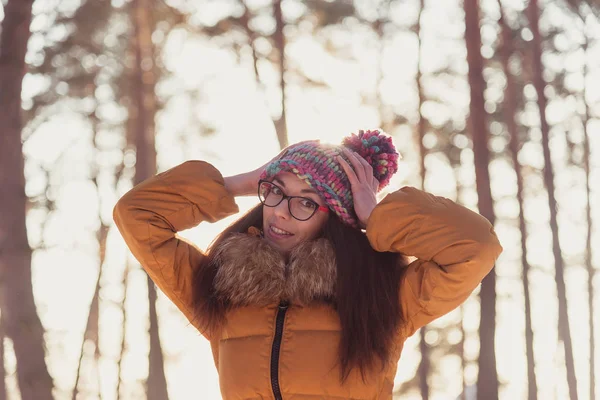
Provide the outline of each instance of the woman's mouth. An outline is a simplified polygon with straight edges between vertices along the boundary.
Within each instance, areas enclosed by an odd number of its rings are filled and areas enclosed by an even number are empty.
[[[282,239],[291,237],[293,234],[277,227],[273,225],[270,225],[268,231],[269,236],[270,236],[275,239]]]

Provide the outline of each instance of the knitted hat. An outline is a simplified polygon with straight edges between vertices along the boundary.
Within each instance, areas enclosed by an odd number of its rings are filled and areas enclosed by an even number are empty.
[[[354,134],[344,138],[341,145],[322,144],[317,141],[300,143],[290,146],[280,158],[267,164],[260,178],[270,180],[281,172],[292,172],[317,191],[326,204],[345,224],[358,227],[358,219],[354,211],[351,184],[345,172],[336,159],[338,155],[352,165],[342,151],[342,146],[359,154],[372,166],[374,176],[379,182],[378,191],[388,185],[391,177],[398,169],[397,163],[399,156],[392,142],[391,137],[378,130],[360,130],[358,135]]]

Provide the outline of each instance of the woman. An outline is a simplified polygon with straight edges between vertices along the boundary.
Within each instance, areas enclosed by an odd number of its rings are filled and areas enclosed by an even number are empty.
[[[289,146],[279,156],[255,171],[225,178],[210,164],[200,161],[186,162],[137,185],[117,202],[113,216],[128,246],[158,287],[172,300],[198,330],[210,341],[224,399],[391,399],[394,378],[404,341],[422,326],[460,306],[493,266],[503,249],[487,219],[447,199],[406,186],[377,203],[376,194],[397,170],[398,155],[389,137],[377,131],[362,131],[345,139],[340,147],[311,141]],[[175,235],[204,221],[213,222],[238,211],[234,198],[258,192],[261,203],[225,230],[205,254]],[[417,257],[410,264],[407,256]]]

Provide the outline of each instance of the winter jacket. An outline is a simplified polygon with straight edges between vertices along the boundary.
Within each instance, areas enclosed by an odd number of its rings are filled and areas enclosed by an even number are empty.
[[[404,323],[397,333],[392,360],[383,371],[370,374],[365,384],[357,371],[352,371],[344,385],[340,385],[337,352],[340,334],[339,318],[331,304],[317,299],[327,297],[334,288],[335,262],[331,261],[331,249],[322,242],[300,249],[287,265],[253,232],[239,234],[220,251],[221,268],[214,282],[222,292],[229,292],[237,305],[228,312],[224,328],[218,332],[208,332],[196,322],[192,306],[193,278],[196,268],[202,268],[205,254],[175,234],[204,222],[214,222],[239,211],[234,198],[225,188],[222,174],[210,164],[200,161],[189,161],[140,183],[123,196],[114,207],[114,219],[129,248],[155,283],[210,342],[219,378],[222,397],[227,400],[256,399],[314,400],[319,399],[391,399],[396,368],[405,340],[422,326],[447,313],[463,303],[494,265],[502,249],[492,226],[487,219],[452,201],[411,187],[405,187],[386,196],[373,210],[366,227],[366,235],[374,250],[397,252],[417,258],[407,266],[398,289]],[[286,295],[293,299],[288,306],[280,306],[275,297]]]

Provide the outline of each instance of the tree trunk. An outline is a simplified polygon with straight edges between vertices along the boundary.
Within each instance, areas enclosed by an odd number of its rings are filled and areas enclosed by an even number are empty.
[[[467,363],[465,355],[466,331],[464,327],[465,311],[465,307],[463,303],[459,308],[460,316],[459,328],[461,336],[459,344],[459,352],[461,372],[461,391],[460,400],[467,400],[466,395],[466,391],[467,385],[465,372]],[[455,178],[456,197],[455,201],[460,204],[461,202],[463,188],[459,179],[459,172],[460,160],[455,160],[452,166]]]
[[[100,227],[96,233],[99,249],[99,266],[97,279],[86,324],[86,327],[80,349],[80,355],[76,377],[72,395],[72,400],[76,400],[85,356],[85,343],[90,340],[94,347],[93,360],[92,364],[95,368],[97,383],[98,397],[102,400],[99,359],[100,359],[99,344],[99,299],[100,285],[106,252],[106,244],[109,227],[102,222],[101,204],[99,204],[98,218],[100,222]],[[97,157],[99,152],[96,147],[98,130],[98,118],[93,114],[90,118],[93,126],[93,133],[91,142]],[[99,203],[101,198],[100,193],[100,188],[98,183],[99,165],[94,164],[94,169],[95,173],[92,179],[95,187]]]
[[[127,260],[123,276],[122,285],[124,289],[121,306],[122,311],[123,315],[123,321],[121,326],[122,330],[122,337],[120,347],[120,354],[117,365],[117,378],[116,399],[119,400],[121,399],[121,393],[123,385],[123,382],[121,374],[122,368],[122,363],[125,355],[126,349],[126,333],[127,315],[125,307],[126,307],[127,294],[128,282],[128,275],[130,271],[130,266]]]
[[[252,16],[251,12],[248,8],[245,0],[241,0],[240,2],[244,10],[243,14],[240,18],[244,29],[247,35],[250,48],[252,55],[253,65],[253,69],[257,86],[261,91],[265,91],[260,77],[258,67],[258,53],[256,49],[255,42],[258,36],[255,31],[250,28],[250,20]]]
[[[154,25],[150,15],[151,5],[148,0],[132,0],[133,11],[135,69],[133,80],[133,101],[135,110],[133,138],[136,150],[136,161],[134,183],[136,185],[156,174],[155,124],[154,120],[157,109],[155,90],[156,80],[156,68],[154,62],[154,51],[151,37]],[[146,388],[148,400],[161,400],[168,399],[167,385],[165,376],[163,355],[160,340],[156,304],[157,294],[153,281],[147,277],[150,325],[149,331],[150,339],[149,372]]]
[[[373,105],[377,108],[379,119],[379,127],[385,132],[390,132],[393,128],[394,121],[389,119],[385,109],[385,105],[381,93],[381,89],[384,76],[384,66],[381,60],[383,60],[385,49],[385,39],[384,26],[385,22],[380,18],[378,18],[371,23],[371,27],[377,36],[378,56],[378,60],[376,68],[374,98]]]
[[[94,345],[93,364],[95,365],[97,373],[99,374],[99,312],[99,299],[100,283],[102,275],[102,270],[106,253],[106,243],[109,227],[102,223],[97,235],[98,239],[100,252],[99,257],[99,270],[94,292],[86,324],[86,328],[83,339],[81,344],[79,361],[75,383],[72,395],[72,400],[76,400],[78,392],[78,387],[81,375],[82,366],[85,355],[85,343],[90,340]],[[98,387],[99,392],[98,394],[100,399],[102,398],[100,385]]]
[[[287,126],[285,109],[286,99],[285,101],[286,88],[284,76],[286,68],[285,57],[285,37],[283,31],[285,25],[283,19],[281,8],[281,0],[276,0],[273,6],[273,12],[276,23],[276,29],[272,37],[278,52],[279,68],[281,72],[280,83],[281,97],[281,114],[278,118],[272,117],[273,124],[281,150],[289,144],[289,140],[287,132]],[[258,53],[255,46],[255,41],[259,36],[256,32],[252,30],[249,23],[252,16],[251,12],[248,8],[245,0],[241,0],[241,4],[244,10],[244,12],[240,18],[243,27],[247,35],[252,56],[255,80],[258,90],[263,94],[265,105],[268,110],[269,106],[266,95],[266,88],[261,79],[258,68],[258,61],[259,63]]]
[[[465,348],[466,338],[466,332],[464,328],[464,323],[463,323],[465,315],[464,309],[464,305],[460,305],[460,320],[459,324],[461,336],[461,339],[459,344],[460,348],[461,376],[461,392],[459,400],[467,400],[466,395],[467,397],[466,391],[467,387],[465,370],[466,370]]]
[[[495,219],[488,167],[490,159],[489,151],[487,146],[488,138],[488,131],[484,106],[484,96],[485,82],[483,76],[483,59],[480,52],[481,44],[479,17],[479,5],[477,0],[464,0],[465,20],[465,35],[467,51],[467,59],[469,67],[468,77],[470,86],[470,110],[469,123],[473,144],[479,212],[494,225]],[[495,308],[496,302],[495,283],[497,278],[493,269],[483,280],[480,291],[481,311],[481,316],[479,332],[480,344],[479,367],[477,385],[477,397],[481,400],[498,400],[498,380],[495,353],[495,321],[496,313]]]
[[[5,354],[4,347],[4,337],[5,339],[4,328],[2,318],[1,309],[0,312],[0,400],[7,400],[6,380],[6,373],[4,365],[5,360],[4,355]]]
[[[421,188],[425,191],[425,184],[426,172],[425,163],[426,149],[423,142],[424,137],[426,133],[426,121],[421,111],[424,100],[424,95],[422,85],[422,72],[421,68],[422,50],[421,38],[420,34],[421,28],[421,17],[424,7],[424,0],[420,0],[420,5],[415,28],[415,33],[417,37],[418,45],[416,84],[418,99],[418,109],[419,119],[417,128],[419,149],[419,169],[421,180]],[[419,387],[422,400],[429,400],[430,390],[429,392],[428,378],[430,371],[430,356],[429,347],[426,342],[425,338],[428,327],[424,326],[420,330],[420,337],[419,348],[421,355],[421,359],[418,367],[419,383]]]
[[[281,4],[281,0],[274,0],[273,10],[276,26],[273,36],[274,42],[279,54],[280,85],[281,95],[281,114],[279,118],[274,121],[277,138],[281,149],[282,149],[288,146],[289,142],[287,130],[286,111],[286,88],[285,77],[286,69],[285,40],[284,29],[285,25],[283,18]]]
[[[429,387],[428,380],[430,369],[430,362],[429,347],[425,340],[427,329],[424,325],[420,330],[420,337],[419,348],[421,355],[421,359],[419,363],[418,369],[419,381],[419,388],[422,400],[429,400]]]
[[[583,99],[585,106],[585,114],[583,122],[584,137],[583,141],[584,147],[584,152],[583,156],[586,179],[586,219],[587,225],[585,259],[586,267],[588,274],[588,299],[589,331],[590,362],[589,379],[590,399],[596,399],[595,388],[595,357],[596,353],[595,346],[594,299],[594,289],[593,284],[595,277],[595,271],[592,262],[592,240],[593,224],[591,214],[591,199],[590,195],[591,191],[590,174],[590,152],[589,137],[587,125],[590,120],[590,112],[589,105],[587,101],[587,85],[584,84]],[[588,39],[587,32],[584,33],[585,41],[583,48],[585,57],[583,74],[585,83],[588,76],[587,51],[588,49]]]
[[[567,381],[571,400],[578,400],[573,351],[571,337],[564,277],[564,265],[558,233],[557,216],[557,206],[555,196],[554,177],[549,146],[549,128],[546,116],[546,109],[547,101],[544,93],[545,83],[543,79],[543,75],[541,38],[538,24],[539,20],[539,10],[537,0],[530,0],[528,7],[528,13],[530,28],[533,34],[532,49],[533,81],[537,94],[537,101],[539,109],[543,152],[545,166],[543,172],[545,185],[547,189],[550,212],[550,225],[552,233],[553,251],[555,262],[555,277],[558,299],[558,323],[559,335],[564,342],[565,356],[567,375]]]
[[[157,313],[156,308],[157,292],[153,282],[148,276],[148,297],[150,304],[149,313],[150,311],[150,352],[149,373],[147,387],[147,400],[163,400],[168,399],[167,383],[164,368],[164,360],[160,338]]]
[[[521,234],[521,262],[523,267],[522,278],[525,308],[525,331],[528,383],[528,400],[536,400],[538,391],[535,370],[535,362],[533,350],[533,334],[531,314],[531,305],[529,287],[529,274],[530,266],[527,260],[527,250],[526,243],[528,235],[523,210],[524,199],[522,169],[518,159],[518,152],[520,147],[516,117],[516,104],[518,104],[517,88],[509,66],[510,57],[515,53],[512,43],[512,32],[505,19],[501,0],[497,0],[500,12],[499,23],[501,28],[502,42],[500,53],[503,70],[506,78],[506,84],[504,104],[507,128],[510,135],[509,148],[517,180],[517,199],[519,206],[519,226]]]
[[[17,378],[22,400],[39,400],[52,399],[53,383],[45,364],[44,329],[38,316],[33,295],[31,276],[31,261],[32,253],[28,243],[26,227],[26,204],[24,168],[21,135],[22,126],[21,115],[21,99],[22,81],[25,70],[25,55],[30,34],[30,24],[32,13],[32,0],[9,0],[4,7],[5,16],[2,25],[2,34],[0,38],[0,124],[2,131],[0,138],[0,247],[0,307],[6,334],[12,340],[17,361]]]
[[[87,341],[92,341],[94,345],[94,355],[96,355],[98,344],[98,337],[93,334],[99,331],[91,326],[98,323],[99,305],[100,273],[99,275],[96,284],[94,293],[90,307],[86,324],[86,328],[80,349],[80,354],[74,387],[71,398],[72,400],[76,400],[79,392],[78,388],[80,383],[83,364],[85,356],[85,345]],[[95,361],[99,360],[95,357],[94,357]]]

